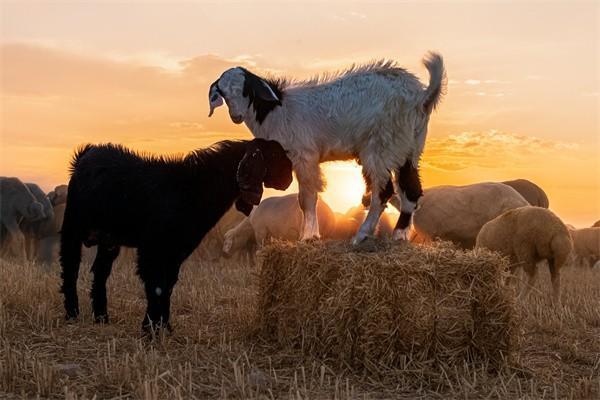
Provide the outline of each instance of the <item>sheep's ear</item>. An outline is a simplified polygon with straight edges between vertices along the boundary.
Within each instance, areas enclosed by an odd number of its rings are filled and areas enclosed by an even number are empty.
[[[224,104],[224,100],[220,93],[218,86],[219,79],[211,84],[209,91],[209,99],[210,109],[208,117],[211,117],[214,111],[214,109]]]
[[[47,197],[53,206],[54,204],[55,206],[55,201],[57,196],[55,191],[50,191],[47,195]]]

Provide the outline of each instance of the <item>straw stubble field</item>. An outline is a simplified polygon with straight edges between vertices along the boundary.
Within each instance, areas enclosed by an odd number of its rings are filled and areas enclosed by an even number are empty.
[[[515,304],[520,341],[513,359],[493,367],[485,357],[462,362],[428,364],[426,359],[416,357],[417,353],[396,357],[393,364],[366,368],[341,362],[338,354],[314,352],[315,342],[297,345],[284,344],[261,331],[260,319],[254,318],[264,299],[259,292],[261,278],[257,267],[226,263],[212,264],[190,261],[184,267],[173,296],[174,334],[150,341],[140,338],[140,323],[145,306],[141,285],[130,262],[119,260],[108,283],[110,325],[92,324],[87,294],[90,284],[89,266],[83,265],[80,281],[81,320],[75,323],[64,322],[57,267],[47,273],[34,264],[0,260],[0,398],[40,397],[77,399],[92,398],[328,398],[346,399],[353,398],[598,398],[600,394],[600,271],[564,268],[562,307],[553,309],[548,294],[548,273],[543,269],[531,297]]]

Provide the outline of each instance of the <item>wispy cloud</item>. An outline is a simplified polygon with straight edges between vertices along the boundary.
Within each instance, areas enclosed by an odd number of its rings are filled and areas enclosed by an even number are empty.
[[[550,155],[564,157],[574,156],[573,152],[579,149],[579,145],[575,143],[545,139],[533,136],[528,136],[492,130],[485,132],[465,132],[440,138],[432,138],[428,140],[425,153],[423,158],[424,166],[453,171],[475,166],[489,168],[503,168],[508,165],[530,165],[532,156],[539,157],[546,157]]]

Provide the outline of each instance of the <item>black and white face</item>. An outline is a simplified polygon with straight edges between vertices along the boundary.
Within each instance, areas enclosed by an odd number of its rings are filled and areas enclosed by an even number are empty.
[[[227,104],[232,122],[239,124],[243,122],[249,107],[249,99],[243,96],[243,90],[245,78],[244,70],[240,68],[233,68],[224,72],[219,79],[212,84],[209,93],[210,109],[209,118],[213,113],[215,108],[221,106],[224,102]]]
[[[223,73],[219,79],[212,84],[209,90],[209,96],[210,108],[209,117],[213,115],[214,109],[226,103],[228,107],[229,112],[232,122],[239,124],[253,117],[253,112],[256,111],[257,106],[261,107],[265,103],[272,105],[281,105],[280,99],[267,82],[243,68],[238,67],[227,70]],[[254,103],[254,111],[250,106]]]

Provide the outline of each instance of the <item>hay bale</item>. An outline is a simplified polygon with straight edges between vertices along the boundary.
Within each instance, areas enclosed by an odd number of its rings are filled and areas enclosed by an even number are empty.
[[[358,252],[346,242],[316,242],[296,243],[276,242],[265,247],[260,254],[259,294],[256,323],[259,331],[282,345],[300,348],[310,355],[334,359],[352,368],[376,369],[401,366],[408,360],[414,362],[449,365],[479,360],[499,366],[512,355],[518,344],[517,312],[513,292],[505,284],[507,261],[488,251],[466,252],[442,242],[426,247],[382,241],[370,252]]]

